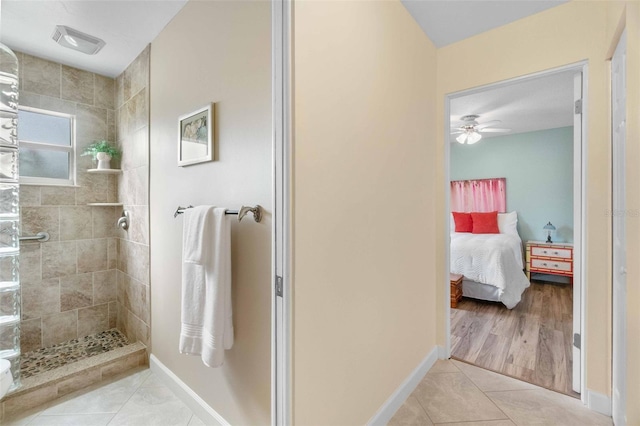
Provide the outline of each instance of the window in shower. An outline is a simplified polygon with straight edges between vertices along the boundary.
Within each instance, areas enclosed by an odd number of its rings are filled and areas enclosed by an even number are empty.
[[[20,178],[20,183],[25,184],[54,185],[75,185],[75,123],[74,116],[62,113],[27,107],[20,107],[18,115],[19,162]],[[0,151],[0,162],[4,160]]]

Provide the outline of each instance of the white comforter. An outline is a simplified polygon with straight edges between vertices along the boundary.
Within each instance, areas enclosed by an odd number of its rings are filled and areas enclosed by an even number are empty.
[[[450,272],[464,275],[467,279],[494,286],[499,289],[500,300],[507,308],[511,309],[517,305],[521,299],[521,295],[530,284],[523,272],[522,245],[521,239],[517,235],[505,234],[482,234],[456,233],[451,235]]]

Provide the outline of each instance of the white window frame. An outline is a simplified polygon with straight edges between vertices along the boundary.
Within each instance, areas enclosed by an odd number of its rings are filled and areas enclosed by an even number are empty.
[[[76,119],[74,115],[32,107],[20,106],[18,110],[53,116],[67,118],[70,122],[70,136],[71,140],[69,146],[58,145],[21,139],[18,132],[18,142],[19,153],[21,148],[36,149],[48,151],[65,152],[69,153],[69,175],[67,179],[50,178],[26,176],[19,175],[19,180],[20,184],[31,185],[58,186],[76,186]]]

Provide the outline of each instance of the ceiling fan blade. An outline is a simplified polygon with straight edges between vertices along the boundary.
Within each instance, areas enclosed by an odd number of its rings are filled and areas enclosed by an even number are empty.
[[[500,128],[484,128],[477,131],[482,132],[498,132],[496,133],[505,132],[510,132],[511,130],[512,129]]]
[[[465,133],[465,131],[460,129],[451,129],[451,134],[458,134]]]
[[[499,120],[494,120],[482,123],[481,123],[475,126],[476,129],[481,129],[492,126],[493,125],[501,123],[501,121]]]

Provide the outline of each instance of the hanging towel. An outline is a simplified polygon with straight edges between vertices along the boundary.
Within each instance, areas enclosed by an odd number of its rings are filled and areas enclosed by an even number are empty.
[[[218,367],[224,363],[224,352],[233,346],[233,333],[231,295],[231,260],[230,227],[225,214],[226,209],[209,206],[199,206],[184,211],[183,241],[182,298],[181,329],[179,347],[181,354],[200,355],[204,364],[210,367]]]

